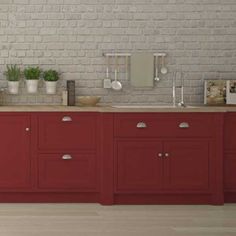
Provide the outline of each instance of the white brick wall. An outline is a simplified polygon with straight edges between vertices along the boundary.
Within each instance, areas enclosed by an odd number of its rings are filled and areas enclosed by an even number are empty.
[[[3,73],[7,64],[14,63],[21,65],[39,65],[43,68],[55,68],[62,73],[61,87],[65,84],[64,79],[75,79],[77,83],[77,95],[84,95],[90,94],[103,96],[103,102],[127,103],[171,103],[171,73],[163,78],[153,89],[132,89],[123,74],[121,79],[124,85],[123,92],[116,92],[108,90],[102,88],[102,80],[105,76],[104,58],[101,53],[108,52],[134,52],[139,51],[158,52],[163,51],[168,53],[168,69],[172,72],[178,70],[183,70],[185,76],[186,94],[186,101],[193,103],[203,102],[203,78],[217,78],[236,79],[236,0],[0,0],[0,87],[6,87],[6,82]],[[21,86],[21,92],[18,96],[6,95],[5,103],[22,103],[26,104],[37,103],[60,103],[60,88],[56,96],[45,96],[43,82],[41,82],[40,94],[36,95],[28,95],[25,91],[23,82]]]

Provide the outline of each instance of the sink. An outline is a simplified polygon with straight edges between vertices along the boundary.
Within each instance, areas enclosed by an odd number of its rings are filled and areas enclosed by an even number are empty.
[[[174,109],[178,108],[180,109],[193,108],[197,108],[199,107],[191,106],[182,107],[167,105],[114,105],[111,107],[115,108],[128,109],[133,109],[131,108],[136,109]]]

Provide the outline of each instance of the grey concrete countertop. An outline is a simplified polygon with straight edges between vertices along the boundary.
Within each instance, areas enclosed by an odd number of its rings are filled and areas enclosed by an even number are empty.
[[[148,106],[149,107],[141,106],[140,108],[133,106],[127,106],[123,107],[121,106],[117,107],[107,106],[85,107],[75,106],[71,106],[39,105],[26,105],[22,106],[16,105],[18,106],[0,106],[0,112],[100,112],[104,113],[109,112],[118,112],[116,113],[122,112],[120,113],[129,112],[162,112],[236,112],[236,106],[202,106],[190,107],[182,108],[178,107],[152,106],[154,107]]]

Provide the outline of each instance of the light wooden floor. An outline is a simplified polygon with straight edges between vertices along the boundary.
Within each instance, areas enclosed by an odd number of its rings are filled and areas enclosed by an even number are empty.
[[[148,206],[103,206],[96,204],[0,204],[0,236],[229,236],[236,236],[236,205],[214,206],[166,206],[162,205]]]

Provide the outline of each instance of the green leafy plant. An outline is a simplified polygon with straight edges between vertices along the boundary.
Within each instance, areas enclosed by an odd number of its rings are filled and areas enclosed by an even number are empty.
[[[44,71],[43,76],[44,80],[47,81],[58,81],[59,79],[59,73],[57,71],[50,69],[51,70]]]
[[[38,80],[40,77],[41,73],[41,69],[38,67],[30,67],[25,69],[24,70],[24,75],[26,80]]]
[[[7,65],[7,71],[4,72],[4,76],[5,75],[7,80],[10,81],[19,81],[21,76],[21,71],[19,67],[16,66],[18,65]]]

